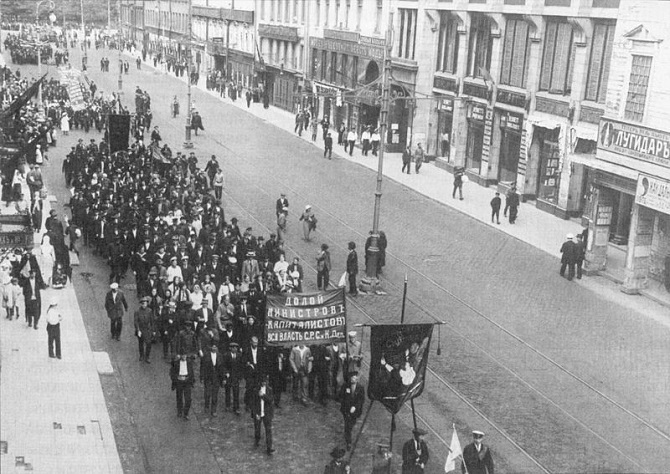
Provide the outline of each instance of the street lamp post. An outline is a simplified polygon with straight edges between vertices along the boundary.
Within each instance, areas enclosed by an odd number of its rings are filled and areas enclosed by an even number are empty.
[[[122,48],[122,29],[121,6],[121,0],[118,0],[118,16],[117,41],[118,61],[119,65],[118,88],[118,95],[119,103],[121,97],[123,86],[122,71],[120,66],[122,58],[121,54]]]
[[[36,24],[39,25],[39,9],[42,4],[48,2],[49,7],[51,12],[49,18],[52,26],[56,18],[53,12],[55,5],[52,0],[43,0],[38,2],[36,8]],[[37,49],[38,73],[41,79],[42,75],[42,70],[41,51],[42,43],[38,33],[36,45]],[[40,81],[38,88],[38,110],[40,115],[44,115],[44,109],[42,91],[42,84]]]
[[[193,148],[194,144],[191,140],[191,127],[192,111],[191,102],[192,104],[191,95],[191,80],[192,58],[192,0],[188,0],[188,37],[187,39],[188,43],[187,88],[187,109],[185,131],[185,139],[183,147],[187,149]]]
[[[379,246],[379,230],[380,208],[382,192],[383,170],[383,166],[386,135],[387,121],[389,106],[389,96],[391,68],[391,56],[390,52],[392,39],[393,12],[390,12],[389,16],[384,53],[384,63],[382,81],[382,89],[380,119],[380,132],[381,142],[378,154],[378,164],[373,221],[373,226],[370,246],[368,250],[370,256],[366,255],[366,276],[371,279],[376,279],[377,275],[379,256],[380,251]]]

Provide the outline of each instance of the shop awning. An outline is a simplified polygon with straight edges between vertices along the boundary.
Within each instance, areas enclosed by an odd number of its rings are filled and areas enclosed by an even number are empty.
[[[597,142],[598,138],[598,125],[594,124],[588,124],[583,122],[579,122],[575,128],[574,127],[577,138]]]
[[[535,126],[545,128],[549,130],[552,130],[560,127],[564,124],[564,120],[559,117],[549,115],[535,112],[529,115],[527,119],[529,123],[533,124]]]
[[[581,163],[591,168],[596,169],[632,180],[637,181],[639,173],[639,171],[616,164],[598,159],[593,159],[593,155],[575,154],[572,157],[573,162]],[[591,157],[589,159],[584,157]]]

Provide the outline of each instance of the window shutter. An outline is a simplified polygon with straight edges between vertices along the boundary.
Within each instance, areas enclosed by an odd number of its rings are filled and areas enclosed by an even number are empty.
[[[440,16],[440,27],[438,41],[438,48],[436,66],[436,71],[442,71],[445,69],[446,61],[446,42],[448,22],[448,18],[445,12],[442,12]]]
[[[607,32],[605,42],[605,48],[603,53],[602,66],[601,83],[597,99],[597,102],[604,104],[606,101],[607,88],[609,76],[614,34],[614,25],[609,25],[607,28]]]
[[[590,60],[588,71],[588,75],[586,87],[585,99],[595,101],[597,98],[600,81],[602,61],[605,44],[607,29],[606,25],[600,24],[596,24],[594,29]]]
[[[457,23],[453,19],[449,21],[448,28],[448,42],[446,47],[448,52],[447,61],[447,65],[446,70],[454,75],[457,71],[457,63],[459,44],[459,36],[457,30]]]
[[[517,20],[508,20],[505,31],[505,35],[503,49],[503,54],[501,72],[500,83],[506,85],[510,84],[510,74],[512,66],[512,57],[514,49],[515,26],[518,24]]]
[[[526,46],[528,38],[528,24],[523,21],[517,21],[514,43],[514,50],[513,59],[511,67],[511,85],[517,87],[524,87],[525,83],[526,70]]]
[[[545,36],[544,55],[543,57],[540,81],[540,90],[549,90],[551,82],[552,72],[552,67],[554,59],[557,29],[557,23],[553,22],[548,22],[546,28]]]
[[[552,77],[549,91],[552,93],[563,94],[566,90],[566,80],[568,76],[568,68],[570,61],[572,29],[570,25],[566,23],[559,23],[558,28],[555,46],[555,51],[554,60],[552,68]]]

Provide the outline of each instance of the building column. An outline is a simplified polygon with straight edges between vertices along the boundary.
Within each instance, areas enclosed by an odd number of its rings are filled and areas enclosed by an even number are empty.
[[[591,215],[589,219],[588,232],[588,236],[584,266],[584,273],[587,275],[595,275],[604,270],[606,266],[611,219],[613,208],[613,201],[610,194],[605,188],[595,187],[592,196],[593,202]]]
[[[618,218],[616,227],[614,230],[613,242],[619,245],[626,243],[628,235],[631,231],[627,231],[627,226],[628,216],[634,206],[632,202],[634,198],[634,196],[624,193],[620,193],[619,206],[618,204],[617,214]],[[632,229],[632,221],[629,228]]]
[[[650,263],[650,259],[655,213],[649,209],[635,204],[633,207],[626,259],[625,277],[621,291],[628,294],[636,294],[647,286]]]

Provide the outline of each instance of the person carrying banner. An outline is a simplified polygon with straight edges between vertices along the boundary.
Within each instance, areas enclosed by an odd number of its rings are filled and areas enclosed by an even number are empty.
[[[290,355],[289,360],[293,374],[293,400],[299,400],[305,406],[307,406],[308,388],[308,379],[309,375],[312,370],[312,355],[310,349],[302,343],[292,348]]]
[[[463,455],[462,474],[494,474],[494,466],[490,450],[482,441],[485,434],[481,431],[473,430],[473,442],[465,447],[463,450]]]
[[[357,420],[361,415],[365,398],[364,388],[358,382],[358,372],[354,372],[349,375],[350,384],[344,386],[341,393],[341,403],[340,410],[344,419],[344,433],[347,446],[347,450],[351,450],[352,438],[352,430]]]
[[[412,432],[414,436],[404,444],[402,452],[402,460],[403,458],[402,471],[403,474],[420,474],[424,473],[425,467],[429,459],[429,454],[426,442],[424,441],[423,437],[426,433],[423,429],[415,428]]]

